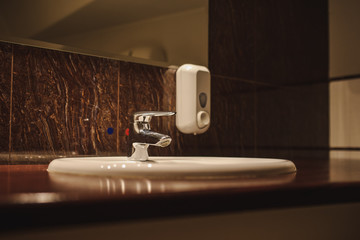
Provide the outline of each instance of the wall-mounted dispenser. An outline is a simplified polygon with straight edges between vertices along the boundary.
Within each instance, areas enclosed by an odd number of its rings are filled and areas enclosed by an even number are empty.
[[[178,68],[176,74],[176,126],[182,133],[191,134],[197,134],[204,133],[210,127],[211,101],[211,88],[210,73],[207,67],[189,64],[185,64]]]

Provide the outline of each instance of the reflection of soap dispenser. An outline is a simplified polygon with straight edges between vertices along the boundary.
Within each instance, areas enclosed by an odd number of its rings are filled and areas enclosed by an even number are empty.
[[[211,101],[210,71],[206,67],[190,64],[186,64],[179,67],[176,73],[176,126],[182,133],[195,134],[204,133],[210,127]]]

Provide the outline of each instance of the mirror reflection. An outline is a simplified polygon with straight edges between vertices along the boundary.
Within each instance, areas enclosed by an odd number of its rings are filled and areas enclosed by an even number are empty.
[[[74,51],[80,53],[116,58],[136,62],[144,62],[157,65],[180,65],[186,63],[198,64],[207,66],[208,34],[208,0],[174,0],[170,1],[158,0],[149,0],[145,1],[135,0],[67,0],[58,1],[36,0],[29,1],[25,0],[16,0],[10,1],[0,0],[0,39],[7,41],[63,50]]]

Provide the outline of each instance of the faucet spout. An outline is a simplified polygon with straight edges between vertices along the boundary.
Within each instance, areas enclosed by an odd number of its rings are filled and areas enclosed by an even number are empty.
[[[138,134],[134,136],[134,140],[149,144],[150,145],[155,146],[164,147],[168,146],[171,142],[171,140],[172,140],[170,136],[152,131],[147,129],[141,129]]]
[[[130,126],[129,130],[128,153],[128,158],[131,160],[144,161],[148,160],[148,154],[147,150],[149,146],[166,147],[170,144],[172,140],[170,136],[152,131],[150,127],[150,121],[153,116],[170,116],[176,114],[172,112],[145,111],[142,112],[136,112],[134,115],[134,122]]]

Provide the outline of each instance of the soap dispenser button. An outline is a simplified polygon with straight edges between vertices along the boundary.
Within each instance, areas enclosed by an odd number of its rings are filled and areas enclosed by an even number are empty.
[[[199,102],[201,107],[204,108],[205,108],[207,101],[207,97],[206,93],[202,92],[199,94]]]
[[[199,128],[203,128],[209,125],[210,121],[210,115],[205,111],[199,111],[197,114],[197,123]]]

